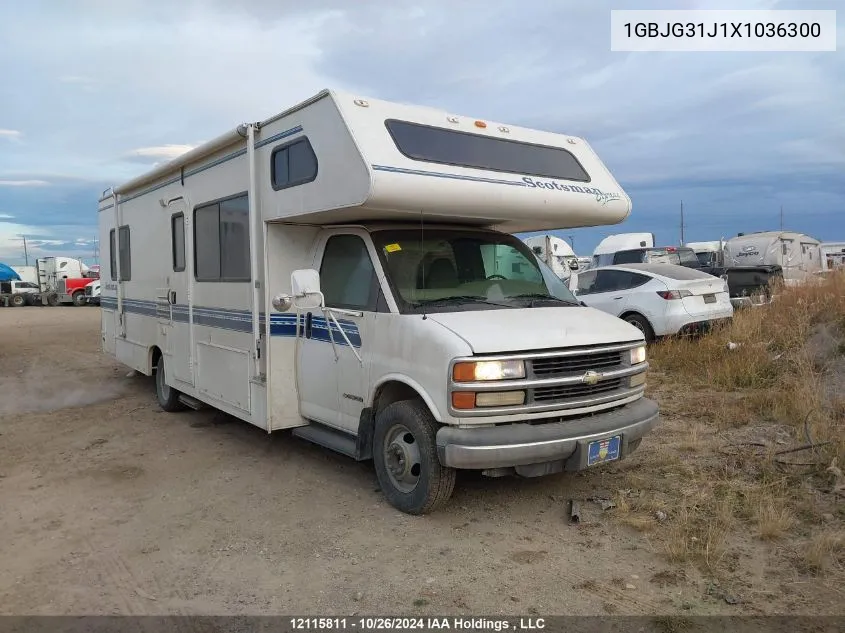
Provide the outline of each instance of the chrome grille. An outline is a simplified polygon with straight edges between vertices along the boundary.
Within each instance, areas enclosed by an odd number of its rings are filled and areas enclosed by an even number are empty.
[[[538,377],[547,377],[577,373],[583,373],[588,370],[598,371],[604,369],[614,368],[622,364],[622,352],[615,351],[566,357],[550,357],[534,359],[531,363],[534,375]]]
[[[564,385],[551,387],[537,388],[533,390],[533,402],[545,402],[575,398],[588,397],[611,392],[622,387],[622,379],[612,379],[593,385],[588,385],[584,384],[576,385]]]

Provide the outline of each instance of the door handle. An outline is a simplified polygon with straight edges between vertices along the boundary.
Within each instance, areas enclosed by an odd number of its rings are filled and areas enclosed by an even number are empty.
[[[621,297],[615,297],[612,299],[616,300],[620,300],[624,298],[620,296]]]
[[[171,305],[175,305],[176,303],[177,296],[176,295],[176,291],[172,290],[170,290],[168,296],[168,300]]]
[[[312,312],[307,312],[305,319],[304,336],[306,339],[310,339],[312,334]]]

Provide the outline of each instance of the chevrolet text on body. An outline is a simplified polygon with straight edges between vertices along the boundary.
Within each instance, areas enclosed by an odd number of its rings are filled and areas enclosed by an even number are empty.
[[[360,461],[372,460],[383,495],[393,506],[412,515],[430,512],[448,502],[459,469],[479,470],[485,475],[533,477],[596,467],[629,456],[659,420],[658,406],[644,395],[647,364],[643,332],[619,318],[581,305],[566,285],[513,233],[620,223],[630,215],[632,202],[585,139],[481,121],[427,108],[326,91],[260,124],[245,124],[128,183],[105,192],[99,203],[100,239],[109,249],[101,299],[103,349],[131,368],[154,377],[158,402],[165,411],[211,406],[270,432],[284,430]]]

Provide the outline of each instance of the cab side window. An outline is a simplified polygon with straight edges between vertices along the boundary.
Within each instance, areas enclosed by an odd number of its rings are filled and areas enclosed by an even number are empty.
[[[320,270],[320,283],[327,307],[343,308],[356,310],[375,311],[379,297],[379,286],[372,261],[363,239],[354,235],[337,235],[329,238],[325,248]]]
[[[577,291],[579,295],[590,294],[595,292],[596,279],[597,275],[597,271],[587,271],[578,275],[577,280]]]

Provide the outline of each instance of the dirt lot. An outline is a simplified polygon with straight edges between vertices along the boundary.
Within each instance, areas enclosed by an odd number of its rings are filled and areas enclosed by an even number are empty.
[[[625,498],[633,481],[659,487],[660,481],[646,481],[667,455],[676,463],[691,434],[683,419],[670,415],[629,461],[587,473],[528,480],[460,476],[451,505],[436,515],[414,518],[395,511],[381,498],[372,468],[283,434],[272,435],[212,411],[166,414],[157,409],[150,378],[134,376],[99,352],[99,310],[95,308],[0,308],[0,323],[7,334],[0,356],[0,614],[319,614],[452,613],[497,614],[842,613],[843,589],[829,577],[800,574],[780,552],[781,546],[740,533],[728,543],[732,561],[726,571],[710,573],[697,564],[671,562],[658,531],[639,531],[622,521],[616,509],[602,511],[589,497]],[[585,512],[581,525],[569,525],[567,499],[580,498]]]

